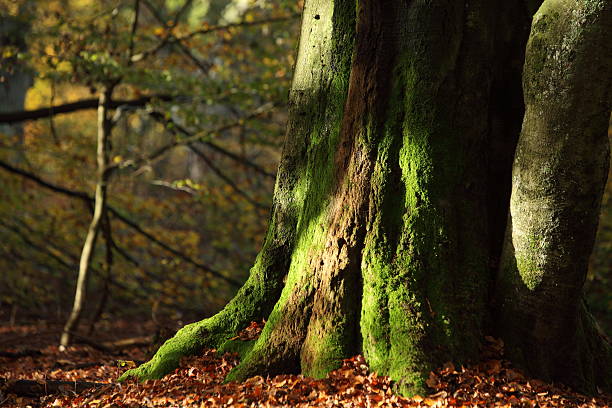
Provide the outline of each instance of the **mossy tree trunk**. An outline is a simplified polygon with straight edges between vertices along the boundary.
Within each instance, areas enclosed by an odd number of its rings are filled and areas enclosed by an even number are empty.
[[[523,2],[450,0],[436,5],[418,1],[399,1],[310,0],[305,3],[299,52],[290,99],[290,118],[276,187],[268,235],[247,282],[225,309],[213,317],[186,327],[162,347],[151,361],[121,377],[158,378],[178,366],[178,359],[205,346],[241,352],[242,363],[230,373],[227,380],[241,380],[253,375],[298,371],[318,378],[339,365],[342,359],[363,352],[372,369],[393,379],[402,393],[422,391],[426,374],[435,366],[449,360],[460,362],[477,357],[481,337],[490,318],[489,299],[503,240],[510,191],[512,159],[523,113],[520,76],[530,16]],[[268,319],[259,340],[247,343],[230,339],[252,320]]]
[[[582,290],[596,233],[601,199],[608,173],[609,159],[609,143],[607,134],[612,100],[612,44],[609,38],[609,29],[612,25],[612,3],[608,1],[564,0],[546,0],[535,16],[527,49],[524,73],[524,88],[526,112],[514,163],[510,218],[497,289],[499,316],[497,321],[511,357],[543,378],[559,380],[592,392],[597,384],[610,388],[612,380],[612,355],[609,342],[603,338],[585,306]]]

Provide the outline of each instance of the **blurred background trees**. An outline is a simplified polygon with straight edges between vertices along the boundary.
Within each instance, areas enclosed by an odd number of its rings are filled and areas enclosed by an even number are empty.
[[[0,0],[0,271],[0,319],[7,321],[39,319],[66,320],[72,305],[81,250],[92,216],[97,175],[96,153],[97,111],[100,93],[112,86],[108,108],[109,123],[107,209],[90,263],[89,293],[83,313],[87,322],[137,316],[159,320],[191,320],[214,314],[231,296],[245,278],[263,240],[284,130],[286,101],[295,55],[301,5],[300,0]],[[610,334],[612,327],[609,310],[612,306],[612,242],[611,189],[609,184],[588,285],[592,309]]]

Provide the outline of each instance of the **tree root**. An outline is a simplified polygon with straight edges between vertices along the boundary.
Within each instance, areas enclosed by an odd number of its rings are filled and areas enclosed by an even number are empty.
[[[175,336],[166,341],[149,361],[138,367],[127,371],[118,379],[119,383],[129,378],[135,378],[141,381],[152,379],[158,379],[178,368],[181,357],[195,354],[205,347],[216,347],[219,339],[224,337],[224,331],[226,336],[230,337],[232,333],[230,334],[214,325],[215,317],[187,325],[178,331]]]
[[[136,368],[127,371],[118,379],[119,383],[129,378],[135,378],[141,381],[152,379],[158,379],[178,368],[181,357],[196,354],[204,348],[218,348],[235,336],[252,321],[258,321],[267,316],[278,297],[280,290],[275,286],[263,286],[257,276],[252,276],[225,308],[217,314],[207,319],[187,325],[181,329],[171,338],[165,342],[148,362]]]

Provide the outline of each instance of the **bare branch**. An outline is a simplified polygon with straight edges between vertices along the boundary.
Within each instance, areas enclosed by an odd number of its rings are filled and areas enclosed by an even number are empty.
[[[223,132],[237,126],[242,126],[246,120],[249,120],[266,113],[273,107],[273,104],[265,104],[246,116],[233,122],[214,129],[195,133],[190,132],[171,119],[166,118],[166,116],[160,112],[150,112],[149,115],[159,122],[163,123],[169,130],[180,133],[187,137],[183,139],[176,139],[159,148],[146,157],[138,159],[130,159],[109,166],[107,170],[109,173],[124,168],[139,168],[145,164],[153,162],[175,147],[186,145],[195,142],[202,141],[202,139],[209,138],[215,134]],[[265,171],[252,162],[252,166],[255,166],[265,173]],[[232,153],[234,157],[241,157],[236,155]]]
[[[139,62],[158,52],[167,45],[177,44],[180,45],[184,45],[183,42],[199,35],[203,35],[219,31],[242,27],[249,27],[267,24],[283,22],[298,18],[302,15],[298,13],[285,16],[265,18],[263,19],[252,21],[243,21],[227,24],[207,27],[202,29],[193,31],[187,34],[180,36],[174,36],[170,33],[166,34],[162,41],[150,49],[135,55],[131,58],[133,62]],[[167,25],[163,18],[149,2],[145,2],[152,13],[159,22],[165,26]]]
[[[302,15],[300,13],[296,13],[285,16],[277,17],[273,17],[252,21],[242,21],[234,23],[223,25],[214,26],[199,30],[194,31],[185,35],[176,38],[177,41],[183,41],[191,38],[195,36],[207,34],[212,32],[234,28],[256,26],[266,24],[282,22],[298,18]]]
[[[97,109],[98,105],[98,98],[92,98],[75,102],[49,107],[32,110],[10,112],[0,113],[0,124],[8,124],[21,122],[29,120],[36,120],[60,114],[70,113],[82,110]],[[142,107],[153,100],[169,101],[174,98],[169,95],[152,95],[130,100],[114,100],[109,103],[109,109],[115,109],[122,106],[131,107]]]
[[[275,175],[268,172],[260,166],[246,158],[235,153],[227,150],[216,144],[210,141],[202,140],[212,135],[236,126],[242,126],[245,120],[249,120],[266,112],[265,105],[238,121],[214,130],[195,133],[189,131],[171,119],[166,118],[165,115],[158,112],[151,112],[150,115],[159,122],[163,123],[170,130],[183,134],[186,138],[179,141],[175,141],[159,149],[158,151],[164,149],[164,151],[179,145],[184,145],[196,142],[200,142],[207,147],[231,159],[248,167],[269,178],[275,179]],[[156,158],[160,155],[154,153]]]
[[[55,245],[53,249],[60,252],[70,260],[66,260],[56,254],[50,249],[33,242],[29,237],[34,234],[29,233],[27,234],[17,228],[17,227],[7,224],[0,219],[0,226],[10,231],[19,236],[21,240],[31,248],[53,259],[69,271],[73,271],[76,267],[76,261],[77,257],[66,250]],[[141,299],[145,299],[145,296],[136,292],[119,282],[111,279],[110,284],[123,291],[131,295],[133,295]],[[96,274],[102,276],[102,272],[95,268],[91,270]]]
[[[132,58],[134,54],[134,49],[135,41],[134,41],[138,24],[139,16],[140,0],[135,0],[134,9],[134,18],[131,30],[130,37],[128,53],[127,60],[127,66],[129,66],[133,63]]]
[[[249,195],[238,187],[235,182],[221,171],[204,153],[193,143],[189,143],[188,145],[191,150],[206,163],[207,166],[221,179],[233,189],[236,193],[244,198],[248,202],[255,207],[260,209],[269,210],[269,207],[256,201]]]
[[[188,263],[213,275],[237,287],[242,286],[242,283],[230,277],[225,276],[215,269],[196,260],[163,242],[144,230],[138,224],[122,214],[116,209],[109,205],[107,210],[123,223],[162,248]],[[14,167],[4,162],[0,161],[0,168],[12,173],[26,178],[49,190],[82,200],[89,205],[95,200],[85,192],[70,189],[50,183],[31,173]]]

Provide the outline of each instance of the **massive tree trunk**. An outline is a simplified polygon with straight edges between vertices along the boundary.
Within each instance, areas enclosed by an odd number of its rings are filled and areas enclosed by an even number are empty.
[[[610,387],[612,379],[612,355],[609,342],[603,338],[585,306],[582,290],[596,233],[601,199],[608,173],[610,147],[607,134],[612,100],[612,44],[609,38],[609,29],[612,25],[612,3],[608,1],[562,0],[546,0],[535,16],[528,45],[524,73],[526,112],[514,164],[510,218],[497,290],[500,313],[498,324],[512,358],[543,378],[560,380],[592,392],[596,383]]]
[[[511,159],[523,111],[519,80],[529,16],[522,3],[513,6],[503,2],[454,0],[435,5],[418,1],[360,1],[357,10],[355,0],[308,0],[305,5],[299,53],[290,98],[290,117],[268,234],[248,281],[226,308],[214,317],[185,327],[159,350],[151,361],[121,377],[158,378],[177,366],[179,357],[206,346],[241,352],[243,362],[229,374],[228,380],[238,380],[262,373],[298,372],[319,377],[338,366],[343,358],[362,352],[373,370],[392,377],[401,393],[422,390],[425,376],[434,366],[449,360],[460,362],[475,358],[489,317],[489,297],[503,239],[510,186]],[[262,335],[255,343],[230,340],[246,323],[267,318]],[[517,104],[506,110],[505,95]],[[504,83],[515,84],[514,92],[505,92]]]

